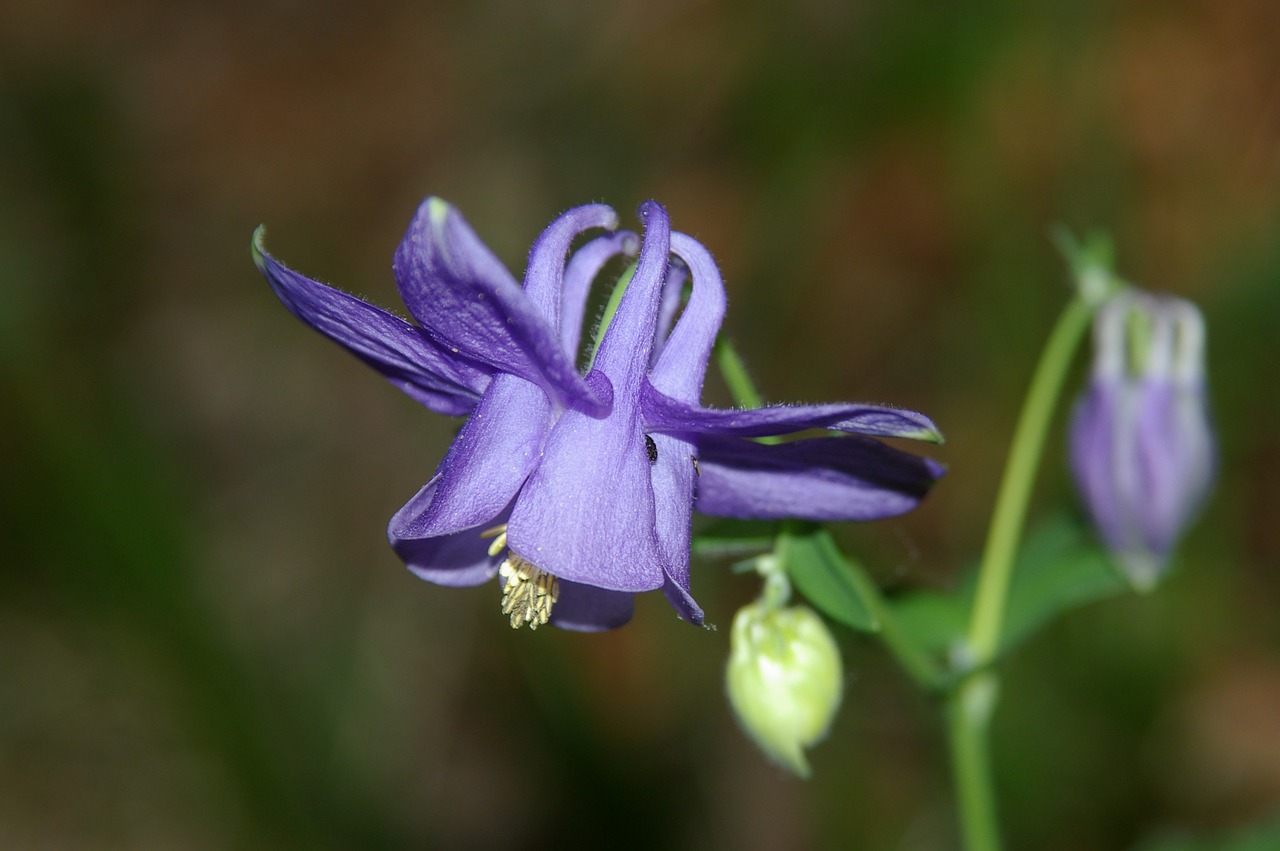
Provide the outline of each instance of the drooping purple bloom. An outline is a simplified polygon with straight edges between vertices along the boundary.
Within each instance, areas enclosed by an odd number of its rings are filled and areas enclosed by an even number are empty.
[[[1102,306],[1094,320],[1095,354],[1089,383],[1076,407],[1071,428],[1070,453],[1074,477],[1086,508],[1106,544],[1136,589],[1149,590],[1159,578],[1179,538],[1208,495],[1215,470],[1215,446],[1209,419],[1204,377],[1204,327],[1199,310],[1184,300],[1125,291]]]
[[[695,239],[670,231],[666,210],[652,201],[640,206],[645,238],[617,228],[615,212],[603,205],[580,206],[562,215],[534,242],[522,287],[487,249],[456,210],[436,197],[423,202],[394,258],[399,291],[416,325],[292,271],[264,252],[261,229],[254,239],[254,259],[281,300],[300,318],[361,358],[412,397],[439,414],[470,415],[434,476],[391,520],[388,533],[393,548],[417,576],[445,586],[474,586],[500,575],[504,610],[514,626],[547,623],[579,630],[609,629],[630,620],[633,593],[661,588],[681,617],[700,625],[704,616],[688,590],[691,509],[729,517],[864,520],[897,515],[916,505],[942,471],[936,463],[880,444],[870,436],[940,440],[934,423],[919,413],[874,405],[773,406],[755,410],[713,410],[699,405],[705,370],[725,311],[724,289],[713,259]],[[637,255],[633,275],[584,372],[576,367],[588,289],[602,268],[614,257]],[[752,439],[815,428],[848,433],[768,446]],[[576,238],[597,228],[606,231],[569,253]],[[686,302],[681,298],[687,274],[693,284]]]

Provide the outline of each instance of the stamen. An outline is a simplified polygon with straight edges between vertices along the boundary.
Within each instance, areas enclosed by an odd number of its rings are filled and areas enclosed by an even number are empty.
[[[492,537],[495,538],[488,548],[487,553],[489,557],[495,557],[506,547],[506,524],[501,524],[485,530],[480,533],[481,539]]]
[[[514,630],[527,623],[532,630],[548,622],[552,607],[558,599],[559,583],[556,577],[540,569],[522,557],[512,552],[501,564],[498,574],[505,580],[501,606],[502,613],[510,616],[510,625]]]

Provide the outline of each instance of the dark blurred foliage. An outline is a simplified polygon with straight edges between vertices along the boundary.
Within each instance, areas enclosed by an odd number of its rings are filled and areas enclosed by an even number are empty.
[[[693,587],[720,632],[692,630],[651,594],[627,629],[601,636],[511,633],[497,610],[496,587],[446,591],[411,579],[383,542],[385,520],[430,474],[458,424],[425,412],[286,314],[249,262],[249,234],[266,221],[272,251],[298,269],[395,306],[389,258],[419,199],[430,192],[451,199],[518,274],[531,238],[566,206],[603,199],[625,213],[652,196],[719,257],[730,289],[729,330],[773,400],[882,400],[927,411],[947,431],[949,476],[920,511],[904,519],[837,531],[893,591],[947,586],[976,553],[1029,367],[1068,289],[1047,233],[1052,223],[1113,232],[1123,275],[1197,300],[1210,322],[1212,384],[1223,449],[1221,484],[1166,587],[1150,598],[1118,598],[1075,613],[1012,656],[995,729],[997,780],[1011,848],[1127,848],[1155,830],[1209,831],[1264,817],[1280,805],[1280,476],[1280,412],[1271,382],[1280,352],[1280,5],[1271,0],[1105,3],[909,0],[755,2],[210,2],[16,2],[0,7],[0,848],[954,848],[954,827],[937,713],[869,641],[847,634],[848,701],[807,785],[768,766],[733,726],[720,686],[728,621],[756,584],[717,565],[697,565]],[[1046,462],[1038,506],[1070,500],[1060,452]]]

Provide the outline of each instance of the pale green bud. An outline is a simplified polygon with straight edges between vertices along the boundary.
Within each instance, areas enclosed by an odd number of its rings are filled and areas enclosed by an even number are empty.
[[[743,607],[735,617],[730,635],[731,653],[725,674],[729,700],[742,727],[768,756],[800,776],[807,777],[810,770],[803,751],[822,739],[826,734],[842,698],[842,665],[839,649],[822,619],[807,607],[801,606],[770,610],[759,602]]]

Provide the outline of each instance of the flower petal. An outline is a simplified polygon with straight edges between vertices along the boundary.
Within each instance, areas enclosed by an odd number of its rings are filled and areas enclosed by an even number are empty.
[[[633,256],[639,248],[639,238],[631,231],[618,231],[597,237],[581,247],[572,255],[564,272],[561,323],[560,331],[564,350],[575,357],[580,345],[586,304],[592,283],[606,263],[619,254]]]
[[[688,269],[682,261],[676,259],[669,263],[664,282],[659,309],[654,348],[651,358],[651,365],[656,365],[669,336],[674,322],[683,300],[684,288],[689,276]]]
[[[608,381],[613,385],[613,405],[607,417],[596,419],[576,409],[564,410],[550,432],[541,460],[516,500],[508,530],[510,549],[558,578],[619,591],[649,591],[664,585],[664,572],[656,528],[649,456],[640,427],[637,398],[652,347],[658,300],[669,253],[669,225],[664,209],[649,201],[640,208],[647,225],[637,269],[597,350],[596,367],[587,377],[589,382]]]
[[[600,203],[573,208],[557,217],[539,236],[531,248],[524,281],[524,293],[544,315],[552,318],[554,327],[559,328],[563,295],[563,281],[566,271],[566,260],[572,240],[586,230],[603,227],[612,230],[618,226],[617,216],[612,208]],[[574,354],[570,350],[564,349],[565,353]]]
[[[388,526],[388,537],[393,549],[411,571],[420,578],[441,585],[457,587],[477,585],[489,580],[497,571],[498,560],[488,554],[489,540],[481,537],[477,530],[471,529],[453,534],[428,537],[415,536],[411,531],[414,520],[425,512],[433,500],[439,481],[438,477],[433,479],[393,516]]]
[[[396,253],[393,265],[401,294],[411,313],[433,337],[471,358],[540,385],[562,404],[573,404],[598,415],[606,412],[611,400],[598,397],[577,372],[574,358],[562,348],[558,328],[559,277],[555,266],[546,260],[559,251],[559,268],[573,236],[588,228],[609,226],[616,220],[612,210],[600,204],[574,209],[563,215],[546,230],[532,251],[528,289],[523,291],[456,210],[439,198],[428,198],[420,207]]]
[[[646,431],[688,432],[741,437],[756,437],[785,434],[807,429],[822,428],[876,437],[893,437],[923,440],[938,443],[942,442],[941,433],[928,417],[913,411],[883,406],[852,403],[839,403],[816,405],[774,405],[753,409],[724,409],[708,408],[674,399],[648,384],[641,398]]]
[[[351,352],[413,398],[432,410],[447,415],[462,415],[472,411],[489,381],[490,369],[453,353],[446,352],[423,331],[386,311],[302,275],[286,267],[266,252],[263,243],[265,230],[260,227],[254,234],[252,248],[255,263],[279,298],[292,313]]]
[[[647,591],[662,586],[664,574],[655,525],[654,500],[647,452],[633,408],[631,417],[618,417],[620,405],[615,403],[614,411],[606,419],[595,419],[571,409],[561,414],[546,443],[542,460],[519,493],[508,527],[508,543],[513,551],[561,579],[621,591]]]
[[[551,406],[542,389],[515,376],[499,373],[451,446],[437,473],[438,484],[434,497],[419,516],[405,519],[404,534],[416,537],[432,537],[493,523],[493,518],[509,504],[539,461],[543,444],[551,424]]]
[[[723,283],[713,259],[707,250],[697,241],[682,233],[674,233],[671,237],[671,250],[686,263],[693,280],[693,287],[689,302],[666,342],[649,379],[653,386],[670,396],[696,405],[700,397],[708,361],[724,315],[726,303]]]
[[[655,202],[649,201],[641,205],[639,212],[646,224],[639,260],[634,274],[603,337],[599,342],[593,366],[610,380],[615,395],[633,400],[637,398],[649,366],[654,340],[658,308],[670,251],[670,229],[668,216],[664,208]]]
[[[1122,508],[1123,497],[1134,492],[1138,486],[1132,464],[1117,464],[1122,454],[1118,451],[1117,442],[1126,439],[1116,426],[1120,423],[1122,386],[1118,381],[1095,377],[1075,404],[1069,431],[1069,459],[1077,486],[1082,492],[1083,502],[1103,539],[1111,550],[1118,552],[1138,547],[1137,535],[1131,531],[1134,522]]]
[[[694,445],[674,435],[655,434],[651,436],[656,456],[651,463],[651,476],[655,505],[655,522],[665,575],[663,590],[669,601],[682,618],[701,626],[705,617],[690,593],[690,544],[695,472]]]
[[[563,629],[585,632],[605,631],[622,626],[631,620],[634,610],[633,594],[602,589],[588,585],[561,580],[559,584],[559,598],[551,610],[550,623]]]
[[[765,444],[713,435],[698,435],[700,470],[696,510],[711,515],[752,519],[802,518],[816,521],[871,520],[901,514],[915,507],[944,469],[932,460],[905,453],[870,439],[851,436],[809,439],[779,444]]]
[[[725,298],[722,280],[710,255],[698,242],[679,232],[671,236],[671,250],[683,263],[669,267],[659,317],[659,341],[678,307],[687,267],[693,283],[689,301],[675,326],[666,339],[649,378],[674,396],[695,404],[700,397],[708,359],[725,310]],[[701,625],[705,616],[690,594],[690,529],[695,483],[696,448],[686,435],[654,434],[650,436],[657,453],[652,472],[657,528],[667,578],[663,591],[682,618]]]

